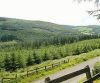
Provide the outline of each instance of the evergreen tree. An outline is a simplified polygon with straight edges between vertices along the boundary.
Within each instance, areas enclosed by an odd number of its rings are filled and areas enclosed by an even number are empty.
[[[27,59],[27,66],[30,66],[34,64],[34,60],[32,56],[31,57],[30,53]]]
[[[49,60],[50,58],[48,54],[47,56],[46,50],[43,56],[43,61]]]
[[[4,59],[4,67],[6,71],[12,70],[11,69],[11,61],[9,55],[6,54],[5,58]]]
[[[16,55],[13,53],[11,55],[10,61],[11,59],[11,70],[13,71],[17,69],[18,67],[18,63]]]
[[[42,62],[40,61],[42,61],[40,56],[38,54],[37,56],[35,52],[33,53],[34,63],[38,64]]]
[[[22,55],[18,55],[17,60],[18,58],[18,68],[24,68],[26,65],[25,60]]]

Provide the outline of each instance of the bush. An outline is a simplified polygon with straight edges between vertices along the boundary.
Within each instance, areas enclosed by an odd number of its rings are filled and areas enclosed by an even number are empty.
[[[100,72],[100,62],[96,62],[94,66],[94,70],[93,73],[94,75]]]

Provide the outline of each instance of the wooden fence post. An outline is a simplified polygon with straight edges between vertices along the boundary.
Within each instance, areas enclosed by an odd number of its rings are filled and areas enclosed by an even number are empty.
[[[17,78],[17,73],[15,76],[16,83],[18,83]]]
[[[45,70],[47,70],[47,66],[45,66]]]
[[[3,79],[2,77],[1,83],[5,83],[3,81]]]
[[[28,69],[27,71],[27,78],[28,76]]]
[[[36,69],[36,73],[38,73],[38,66]]]
[[[50,81],[50,77],[46,77],[48,78],[45,78],[45,83],[48,83]]]
[[[65,63],[66,63],[65,59],[64,62]]]
[[[54,67],[53,63],[52,65],[52,69]]]
[[[60,66],[60,62],[59,61],[58,66]]]
[[[17,78],[17,74],[16,73],[15,78]]]
[[[86,66],[87,70],[86,75],[87,79],[93,78],[91,76],[90,67],[88,65]],[[91,83],[93,83],[92,79],[90,82]]]

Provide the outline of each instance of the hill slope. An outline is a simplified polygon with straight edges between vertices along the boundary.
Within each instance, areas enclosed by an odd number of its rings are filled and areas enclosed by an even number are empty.
[[[84,34],[100,34],[100,26],[98,25],[89,25],[87,26],[78,26],[74,28],[72,28]]]
[[[18,19],[6,18],[0,17],[0,39],[2,36],[6,36],[7,39],[8,35],[13,39],[18,40],[31,40],[42,39],[46,39],[58,36],[66,36],[70,35],[74,36],[72,35],[88,34],[100,34],[100,26],[93,25],[89,26],[77,26],[61,25],[48,22],[40,21],[36,21],[24,20]]]
[[[55,36],[61,35],[65,35],[76,34],[77,33],[76,30],[71,29],[74,27],[72,26],[70,26],[60,25],[48,22],[38,21],[21,20],[19,19],[4,18],[0,18],[0,35],[4,35],[6,34],[17,36],[17,38],[22,39],[28,40],[29,39],[33,40],[34,39],[44,39],[50,37],[48,38]]]

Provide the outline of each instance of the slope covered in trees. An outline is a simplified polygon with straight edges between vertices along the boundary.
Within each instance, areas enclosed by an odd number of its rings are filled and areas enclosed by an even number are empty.
[[[38,64],[45,61],[49,60],[53,60],[63,58],[67,56],[71,56],[74,55],[72,56],[78,55],[82,53],[85,53],[91,51],[95,49],[100,49],[100,39],[92,39],[90,40],[86,40],[79,42],[70,44],[66,44],[62,46],[62,45],[55,46],[53,45],[45,47],[42,47],[38,49],[34,49],[30,47],[26,48],[28,49],[22,47],[20,44],[20,46],[15,43],[11,44],[7,46],[7,44],[1,45],[0,48],[1,46],[0,51],[0,68],[3,69],[7,70],[8,71],[13,71],[19,68],[22,68],[33,65]]]
[[[17,38],[24,41],[24,40],[28,41],[28,40],[32,41],[30,40],[41,39],[48,39],[48,37],[50,38],[60,35],[58,36],[63,35],[77,34],[78,33],[74,30],[72,30],[72,27],[74,26],[60,25],[48,22],[38,21],[36,21],[22,20],[16,19],[4,18],[0,18],[0,32],[1,36],[0,34],[1,38],[3,35],[8,35],[8,34],[12,35]]]
[[[38,21],[34,21],[26,20],[16,19],[6,18],[0,17],[0,41],[8,41],[12,40],[21,41],[29,41],[40,40],[44,40],[42,41],[58,37],[60,37],[60,38],[64,36],[65,37],[71,36],[75,36],[84,35],[84,29],[83,32],[81,29],[80,31],[80,27],[81,27],[82,30],[82,27],[87,27],[85,31],[86,32],[90,33],[89,34],[89,35],[94,34],[100,34],[100,28],[99,28],[100,26],[93,25],[89,26],[75,26],[63,25],[56,24],[48,22]],[[91,29],[91,31],[87,31],[89,30]]]
[[[48,22],[38,21],[21,20],[17,19],[5,18],[0,18],[0,68],[9,71],[13,71],[19,68],[22,68],[40,63],[48,60],[52,60],[62,58],[67,56],[76,55],[83,53],[85,53],[92,50],[100,48],[100,37],[99,32],[96,35],[96,31],[99,31],[99,27],[95,26],[85,26],[87,30],[87,31],[85,29],[85,32],[88,32],[89,34],[84,33],[84,31],[80,30],[82,31],[78,30],[83,26],[76,26],[60,25]],[[92,29],[94,28],[98,28],[96,30]],[[94,33],[91,33],[92,31]],[[90,30],[91,32],[89,32]],[[88,28],[90,29],[87,29]]]

